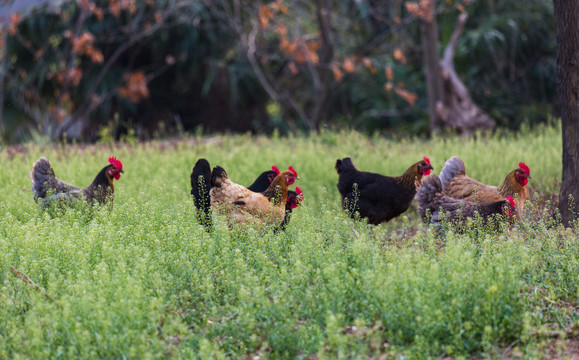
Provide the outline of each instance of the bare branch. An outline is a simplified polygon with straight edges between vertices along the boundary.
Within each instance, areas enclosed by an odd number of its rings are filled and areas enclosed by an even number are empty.
[[[25,284],[29,285],[35,290],[39,292],[46,298],[51,301],[54,301],[53,297],[43,288],[30,279],[27,275],[19,271],[12,266],[10,266],[10,269],[13,274],[18,278],[22,280]]]

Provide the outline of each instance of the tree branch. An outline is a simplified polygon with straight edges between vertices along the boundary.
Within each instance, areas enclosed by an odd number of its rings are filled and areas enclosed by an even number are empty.
[[[34,289],[39,292],[46,298],[50,301],[54,301],[53,297],[43,288],[30,279],[27,275],[19,271],[12,266],[10,266],[10,269],[13,274],[18,278],[22,280],[25,284],[29,285]]]

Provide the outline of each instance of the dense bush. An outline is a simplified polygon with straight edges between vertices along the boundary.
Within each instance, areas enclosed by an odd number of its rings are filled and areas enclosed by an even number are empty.
[[[94,141],[102,129],[111,129],[116,138],[129,133],[144,139],[198,129],[213,131],[292,132],[335,126],[368,131],[391,131],[423,134],[429,130],[418,20],[406,11],[405,3],[395,0],[383,2],[328,1],[331,18],[327,28],[317,15],[318,8],[310,1],[297,1],[289,8],[283,1],[248,3],[234,11],[238,2],[224,1],[203,2],[130,0],[102,2],[98,1],[53,3],[14,15],[4,26],[6,60],[2,65],[0,81],[4,83],[4,140],[10,143],[66,137]],[[514,2],[441,2],[437,10],[442,46],[446,44],[453,29],[459,9],[467,10],[470,16],[455,59],[458,72],[473,95],[473,99],[503,127],[517,129],[523,124],[544,123],[552,110],[555,79],[555,31],[552,4],[541,0],[531,0],[524,9]],[[321,34],[324,29],[331,32],[325,41]]]

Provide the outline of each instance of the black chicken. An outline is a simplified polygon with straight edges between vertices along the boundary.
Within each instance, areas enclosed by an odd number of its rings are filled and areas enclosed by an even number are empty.
[[[357,212],[361,218],[367,218],[370,224],[377,225],[398,216],[406,211],[410,205],[416,193],[417,183],[433,169],[428,158],[424,157],[421,161],[414,164],[403,174],[397,177],[391,177],[369,172],[363,172],[356,169],[350,158],[338,159],[335,166],[339,177],[337,186],[342,198],[342,206],[354,219]]]

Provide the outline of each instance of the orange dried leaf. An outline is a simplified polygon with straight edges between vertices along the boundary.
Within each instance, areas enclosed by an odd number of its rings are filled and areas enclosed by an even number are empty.
[[[355,70],[355,65],[351,58],[345,58],[342,66],[345,72],[349,73],[353,73]]]
[[[407,11],[412,15],[416,17],[420,17],[420,14],[421,10],[418,3],[416,2],[406,2],[405,5]]]
[[[36,51],[34,55],[34,59],[36,60],[40,59],[43,55],[44,54],[44,50],[42,49],[40,49]]]
[[[267,6],[262,4],[259,8],[258,13],[258,17],[260,24],[261,29],[266,29],[269,24],[269,20],[274,17],[273,16],[273,11]]]
[[[377,72],[377,71],[371,60],[371,59],[368,58],[366,57],[362,59],[362,62],[366,68],[370,71],[371,74],[376,74]]]
[[[102,64],[104,61],[104,57],[101,51],[91,46],[90,48],[90,52],[88,51],[87,50],[87,54],[90,58],[93,63]]]
[[[387,82],[384,86],[384,87],[387,92],[391,92],[391,91],[393,87],[392,83],[391,82]]]
[[[17,28],[21,20],[21,16],[20,13],[16,12],[10,15],[9,26],[9,34],[12,36],[16,34],[17,30]]]
[[[400,62],[404,64],[406,64],[407,60],[402,51],[400,48],[396,48],[394,51],[394,59],[395,59]]]
[[[338,64],[334,62],[333,64],[332,62],[331,69],[333,73],[334,79],[334,80],[338,82],[342,80],[343,76],[343,73],[340,68]]]
[[[82,70],[78,67],[74,67],[66,72],[66,77],[65,75],[66,80],[70,85],[74,87],[78,86],[82,78]]]
[[[287,36],[287,32],[288,32],[286,24],[279,24],[276,26],[276,30],[275,30],[279,35],[284,37]]]
[[[406,90],[402,89],[396,87],[395,89],[394,87],[394,91],[411,106],[413,106],[418,98],[418,95],[417,95]]]
[[[290,42],[287,37],[283,37],[279,45],[280,51],[285,55],[292,55],[295,51],[296,47],[296,43],[294,42]]]
[[[137,71],[132,73],[126,74],[123,77],[125,84],[119,88],[119,94],[121,97],[128,98],[131,102],[136,103],[140,102],[140,101],[149,97],[149,93],[146,76],[143,71]]]
[[[117,18],[120,17],[121,7],[119,2],[117,1],[119,0],[109,0],[109,9],[113,16]]]
[[[288,67],[290,71],[293,75],[297,75],[299,71],[298,70],[296,64],[294,62],[290,62],[288,66]]]
[[[319,50],[320,46],[320,42],[317,40],[311,40],[306,43],[307,48],[311,51],[315,51],[316,52]]]
[[[318,47],[317,42],[310,42],[301,45],[300,50],[296,55],[296,62],[301,63],[309,62],[316,65],[319,64],[319,57],[316,51]]]
[[[385,73],[387,80],[392,81],[393,81],[394,77],[393,69],[388,65],[387,65],[385,69]]]

